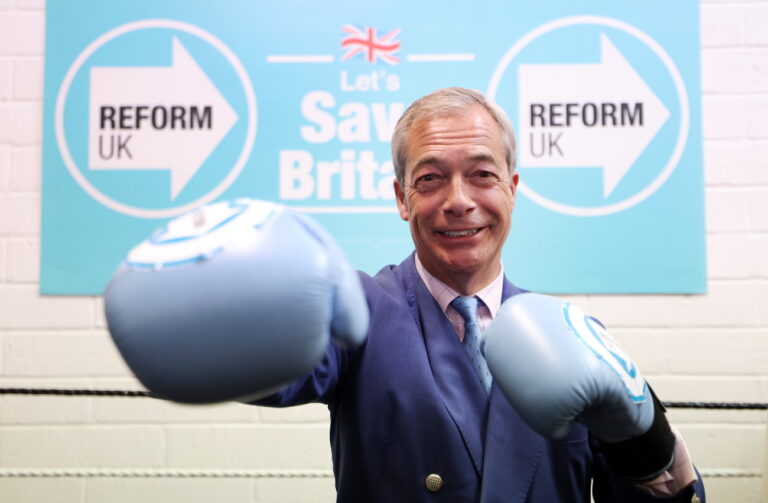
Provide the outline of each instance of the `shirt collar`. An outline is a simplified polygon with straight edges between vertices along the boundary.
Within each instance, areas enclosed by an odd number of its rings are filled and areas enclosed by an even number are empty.
[[[416,253],[415,262],[417,273],[424,282],[430,293],[439,305],[443,312],[446,313],[451,302],[460,294],[429,273],[420,261]],[[503,288],[504,267],[503,269],[503,262],[500,266],[500,271],[497,277],[488,285],[473,295],[478,297],[490,311],[491,317],[494,317],[500,306]]]

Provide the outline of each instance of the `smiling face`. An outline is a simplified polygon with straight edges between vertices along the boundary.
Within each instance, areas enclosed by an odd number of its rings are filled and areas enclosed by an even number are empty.
[[[518,174],[510,175],[506,160],[506,153],[497,124],[486,110],[479,106],[473,106],[461,114],[426,118],[413,124],[408,134],[408,143],[403,187],[395,180],[395,188],[400,216],[408,222],[420,261],[431,274],[464,295],[473,294],[491,282],[499,273],[501,251],[510,229],[512,211],[514,207]]]

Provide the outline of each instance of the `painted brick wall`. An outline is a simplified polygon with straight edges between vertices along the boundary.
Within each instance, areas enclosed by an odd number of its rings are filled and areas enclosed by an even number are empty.
[[[606,322],[637,361],[665,400],[768,402],[768,1],[701,0],[702,62],[709,294],[698,296],[576,296],[571,299]],[[140,389],[113,348],[104,329],[101,299],[90,297],[40,297],[37,293],[39,273],[42,91],[45,7],[43,0],[0,0],[0,386],[121,389]],[[191,407],[133,398],[0,396],[0,469],[251,469],[322,470],[330,469],[326,412],[321,405],[278,411],[234,404],[206,407]],[[333,484],[331,478],[84,478],[82,477],[0,478],[0,500],[14,503],[159,501],[298,502],[333,501]],[[710,501],[763,502],[763,479],[745,473],[762,472],[766,459],[766,413],[751,411],[672,410],[670,416],[683,433],[698,466],[707,472],[733,470],[741,476],[706,478]]]

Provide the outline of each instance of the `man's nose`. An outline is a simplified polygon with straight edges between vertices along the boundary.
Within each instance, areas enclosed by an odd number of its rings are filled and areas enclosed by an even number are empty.
[[[456,215],[462,215],[475,209],[475,203],[472,194],[472,189],[463,177],[459,176],[451,179],[449,184],[447,184],[445,194],[445,200],[443,204],[444,211]]]

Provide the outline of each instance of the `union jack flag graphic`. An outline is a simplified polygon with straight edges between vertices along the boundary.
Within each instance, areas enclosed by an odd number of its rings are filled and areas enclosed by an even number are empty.
[[[363,53],[366,60],[371,63],[375,62],[378,58],[389,64],[394,64],[399,63],[400,59],[394,55],[400,48],[400,42],[394,39],[400,34],[400,29],[395,29],[377,39],[377,30],[371,27],[366,27],[364,31],[352,25],[344,25],[341,30],[347,34],[342,40],[341,46],[347,50],[341,59],[345,61],[358,54]]]

